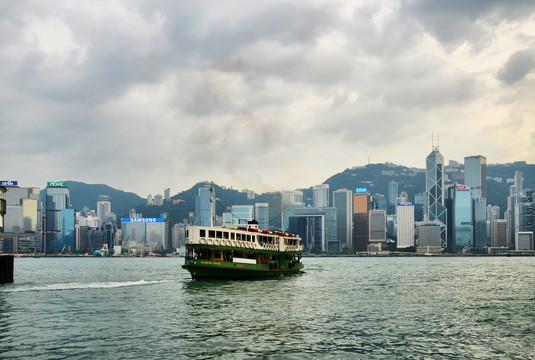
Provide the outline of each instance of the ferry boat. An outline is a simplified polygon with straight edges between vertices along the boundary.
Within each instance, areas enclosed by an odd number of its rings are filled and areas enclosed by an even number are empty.
[[[298,273],[304,267],[301,261],[302,257],[302,246],[300,237],[293,234],[283,232],[258,229],[258,221],[249,221],[248,226],[191,226],[187,229],[185,238],[186,254],[184,268],[190,272],[193,279],[211,278],[216,279],[244,279],[270,277]]]

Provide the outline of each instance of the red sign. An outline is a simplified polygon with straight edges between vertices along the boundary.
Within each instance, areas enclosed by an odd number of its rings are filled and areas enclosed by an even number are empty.
[[[466,186],[462,185],[460,185],[455,188],[458,190],[466,190]]]

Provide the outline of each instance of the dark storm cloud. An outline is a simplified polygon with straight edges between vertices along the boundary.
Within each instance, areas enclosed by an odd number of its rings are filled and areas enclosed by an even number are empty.
[[[488,30],[504,21],[510,21],[526,19],[535,12],[535,2],[528,0],[510,0],[506,1],[498,0],[456,0],[440,1],[414,0],[406,3],[401,9],[401,13],[415,19],[426,30],[447,46],[455,46],[465,41],[475,44],[481,41],[485,42],[494,34]]]
[[[523,79],[535,66],[534,51],[532,50],[521,50],[523,51],[518,51],[511,55],[505,64],[504,67],[499,70],[497,74],[497,78],[506,84],[510,85],[515,83]]]

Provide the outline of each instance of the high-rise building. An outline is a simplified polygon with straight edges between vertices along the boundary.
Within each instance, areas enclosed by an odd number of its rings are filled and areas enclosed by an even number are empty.
[[[212,188],[211,185],[206,185],[198,189],[198,194],[195,198],[195,225],[202,226],[211,226],[213,223],[214,218],[213,218],[215,214],[213,210],[213,200],[215,197],[215,189]]]
[[[4,216],[6,213],[6,201],[4,198],[4,194],[7,190],[4,186],[0,186],[0,241],[2,241],[2,236],[4,225]]]
[[[519,233],[526,233],[531,232],[535,234],[535,191],[531,190],[526,190],[517,198],[517,202],[515,205],[515,244],[519,244]],[[518,250],[523,250],[516,247],[514,247]]]
[[[439,151],[438,147],[433,147],[432,152],[426,157],[426,208],[424,212],[424,218],[428,221],[434,221],[440,225],[441,225],[441,245],[444,249],[447,245],[447,229],[446,225],[447,221],[447,211],[445,205],[445,199],[444,195],[445,191],[444,186],[444,159],[442,155]]]
[[[66,249],[75,250],[74,235],[74,211],[71,207],[70,200],[70,192],[65,182],[47,182],[45,206],[46,216],[46,230],[44,238],[44,250],[49,253],[63,251]]]
[[[39,188],[31,187],[28,188],[15,186],[6,186],[7,191],[4,196],[6,203],[6,214],[4,218],[4,232],[22,233],[35,232],[40,231],[41,227],[41,205],[39,192]]]
[[[369,241],[370,245],[375,245],[379,244],[384,245],[386,244],[386,210],[370,210],[369,215]]]
[[[339,252],[341,244],[337,241],[336,234],[336,209],[332,207],[312,208],[301,208],[294,209],[294,214],[289,217],[289,222],[288,231],[292,233],[297,234],[301,237],[303,246],[310,249],[318,249],[322,251],[333,252]]]
[[[327,184],[320,184],[322,185],[317,185],[313,186],[313,206],[314,208],[318,208],[329,207],[329,185]]]
[[[519,171],[515,171],[514,181],[514,185],[516,189],[516,192],[521,193],[524,191],[523,184],[524,179],[523,176],[523,172]]]
[[[303,202],[303,192],[299,190],[294,190],[296,191],[282,191],[281,194],[281,198],[282,204],[302,204]]]
[[[337,226],[336,233],[336,239],[341,243],[342,250],[349,251],[352,247],[352,234],[353,228],[352,224],[353,208],[353,202],[352,191],[344,188],[333,192],[333,204],[336,209],[336,222]]]
[[[233,205],[231,208],[232,220],[232,224],[235,225],[247,226],[249,221],[252,221],[254,218],[254,205]]]
[[[401,203],[396,205],[397,229],[397,248],[405,248],[415,246],[414,237],[414,207],[413,203]]]
[[[493,206],[489,204],[487,208],[487,220],[490,221],[498,219],[500,219],[500,207],[496,205]]]
[[[475,252],[483,252],[485,247],[488,246],[487,241],[487,205],[486,198],[474,198],[473,201],[473,207],[472,205],[473,213],[472,219],[473,223],[473,246]]]
[[[254,215],[255,213],[255,218],[258,222],[258,225],[260,229],[270,230],[269,229],[269,203],[256,203],[255,206]]]
[[[365,188],[358,188],[356,193],[353,194],[353,249],[356,251],[366,251],[369,244],[369,212],[371,209],[370,195]]]
[[[111,211],[111,203],[109,200],[109,196],[105,195],[100,195],[98,199],[97,206],[97,214],[100,222],[99,225],[104,224],[106,215],[110,213]]]
[[[153,204],[153,197],[150,193],[147,198],[147,206],[152,206]]]
[[[399,186],[397,181],[391,180],[388,185],[388,205],[396,205],[396,197],[398,197],[399,193],[398,186]]]
[[[169,201],[170,201],[170,188],[168,188],[164,190],[164,200]]]
[[[496,219],[491,221],[491,247],[508,247],[507,240],[507,225],[505,219]]]
[[[450,228],[452,232],[450,235],[451,243],[448,247],[454,252],[460,252],[465,248],[472,248],[473,244],[472,215],[472,205],[471,190],[469,186],[455,184],[449,191],[451,195],[451,199],[452,203],[451,210],[452,211],[451,218],[452,223]]]
[[[159,193],[155,195],[153,201],[153,205],[160,206],[164,205],[163,204],[163,196]]]
[[[465,157],[465,185],[470,187],[472,192],[472,199],[481,198],[487,198],[487,187],[486,182],[487,172],[486,161],[486,157],[479,155],[475,156]]]

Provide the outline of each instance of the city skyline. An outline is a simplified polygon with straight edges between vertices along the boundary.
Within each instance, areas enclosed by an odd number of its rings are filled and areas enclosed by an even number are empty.
[[[446,160],[462,162],[465,157],[483,154],[490,164],[523,160],[535,164],[535,123],[531,109],[535,86],[535,3],[520,0],[508,2],[395,2],[313,2],[225,3],[129,2],[123,1],[68,4],[61,2],[15,2],[2,5],[0,48],[0,120],[2,124],[2,178],[19,181],[20,185],[44,187],[47,181],[70,180],[105,184],[144,196],[172,187],[172,194],[205,179],[263,192],[293,189],[321,184],[328,176],[360,164],[391,162],[411,167],[425,168],[425,156],[432,148],[431,132],[440,131],[440,151]]]

